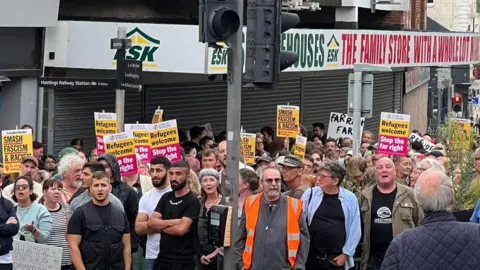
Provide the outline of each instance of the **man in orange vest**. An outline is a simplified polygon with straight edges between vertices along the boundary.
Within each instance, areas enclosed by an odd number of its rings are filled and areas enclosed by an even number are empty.
[[[244,205],[238,233],[238,239],[235,245],[236,263],[237,269],[262,270],[304,270],[309,248],[309,243],[310,239],[305,219],[302,212],[302,201],[281,194],[281,172],[276,168],[266,168],[260,176],[263,189],[263,193],[259,193],[255,195],[248,197]]]

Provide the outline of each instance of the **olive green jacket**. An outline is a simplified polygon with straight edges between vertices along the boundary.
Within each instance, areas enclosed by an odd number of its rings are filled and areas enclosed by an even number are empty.
[[[414,198],[413,189],[404,185],[397,184],[397,191],[392,212],[392,225],[393,237],[396,237],[400,233],[408,229],[418,227],[423,218],[423,213],[419,208]],[[360,208],[364,226],[363,235],[363,243],[361,261],[361,270],[366,270],[370,249],[371,212],[371,207],[373,198],[373,190],[376,185],[372,185],[363,190],[360,199]]]

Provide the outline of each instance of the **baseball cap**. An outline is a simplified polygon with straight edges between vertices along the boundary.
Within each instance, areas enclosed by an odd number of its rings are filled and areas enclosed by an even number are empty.
[[[38,159],[33,156],[28,156],[26,157],[22,160],[22,164],[26,162],[27,161],[32,161],[38,168],[39,164]]]
[[[304,165],[300,158],[296,156],[292,155],[287,155],[282,162],[279,163],[279,165],[295,168],[303,168],[304,166]]]
[[[376,144],[367,147],[368,151],[369,149],[370,151],[375,149],[375,151],[378,147],[378,143],[374,143]]]
[[[60,151],[60,153],[58,155],[58,159],[60,159],[64,156],[68,154],[74,153],[78,153],[79,152],[75,149],[71,147],[67,147]]]
[[[265,155],[263,156],[258,157],[257,161],[256,162],[257,164],[263,161],[269,163],[273,160],[272,159],[270,156]]]

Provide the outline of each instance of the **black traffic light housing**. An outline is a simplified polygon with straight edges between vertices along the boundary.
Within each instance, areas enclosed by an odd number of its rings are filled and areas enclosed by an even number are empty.
[[[462,96],[459,94],[455,94],[452,98],[453,107],[453,111],[456,112],[460,112],[462,107],[461,105],[462,103]]]
[[[273,87],[279,80],[279,76],[280,72],[295,64],[298,60],[298,54],[294,52],[281,51],[282,33],[294,27],[300,23],[300,19],[298,14],[282,12],[282,0],[248,0],[247,9],[246,66],[246,72],[245,81],[261,87]]]
[[[240,18],[237,10],[236,9],[236,2],[231,0],[199,0],[199,42],[208,43],[223,42],[225,41],[239,30],[240,26]]]

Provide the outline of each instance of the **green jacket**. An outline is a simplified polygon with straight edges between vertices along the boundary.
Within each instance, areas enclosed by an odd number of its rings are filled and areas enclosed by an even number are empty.
[[[418,227],[423,218],[423,213],[419,208],[414,198],[413,189],[404,185],[397,184],[397,191],[392,212],[392,223],[393,237],[396,237],[400,233],[408,229]],[[362,253],[361,258],[361,270],[366,270],[369,256],[370,248],[371,213],[371,207],[373,198],[373,190],[376,185],[372,185],[362,191],[360,199],[360,209],[364,224]]]

